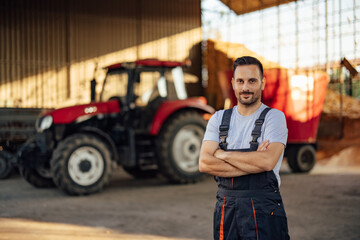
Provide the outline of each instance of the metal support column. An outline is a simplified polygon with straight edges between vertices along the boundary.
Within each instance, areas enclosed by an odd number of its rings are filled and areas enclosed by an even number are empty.
[[[328,47],[328,37],[329,39],[328,34],[328,2],[329,1],[325,0],[325,25],[326,37],[326,41],[325,39],[326,43],[325,44],[326,48],[325,52],[326,64],[326,71],[328,74],[329,64]]]
[[[278,24],[278,63],[281,67],[281,24],[280,9],[279,0],[278,2],[277,10]]]
[[[355,64],[353,65],[357,66],[357,59],[356,61],[357,55],[356,57],[357,53],[357,48],[356,33],[357,29],[356,28],[356,19],[357,21],[356,12],[356,0],[353,0],[353,5],[354,3],[353,10],[353,30],[354,46],[354,58]]]
[[[295,50],[296,64],[295,62],[296,71],[297,73],[299,66],[299,26],[298,9],[298,1],[295,1],[295,17],[296,31]]]

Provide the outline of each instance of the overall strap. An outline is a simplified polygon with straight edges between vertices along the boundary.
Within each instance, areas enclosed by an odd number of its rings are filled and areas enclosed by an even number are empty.
[[[219,134],[221,142],[220,141],[219,145],[222,150],[227,150],[227,146],[228,144],[226,141],[226,139],[228,135],[228,131],[229,129],[232,112],[233,108],[225,110],[223,115],[221,124],[219,127]]]
[[[272,109],[270,108],[265,108],[261,113],[259,117],[255,122],[255,126],[253,130],[251,135],[252,137],[252,141],[250,141],[250,148],[252,151],[256,151],[258,147],[258,143],[257,139],[260,137],[261,133],[261,129],[265,119],[266,114]]]

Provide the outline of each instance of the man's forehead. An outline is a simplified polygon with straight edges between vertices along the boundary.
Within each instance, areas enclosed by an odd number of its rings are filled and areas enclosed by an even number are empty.
[[[233,77],[240,77],[244,75],[245,76],[249,76],[249,75],[260,78],[261,74],[260,75],[260,70],[258,66],[254,64],[249,64],[251,65],[240,65],[236,67],[234,74],[235,76]],[[257,76],[254,76],[255,75]]]

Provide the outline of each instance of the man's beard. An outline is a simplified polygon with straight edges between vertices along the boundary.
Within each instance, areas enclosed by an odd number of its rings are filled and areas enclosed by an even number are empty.
[[[256,95],[252,92],[242,92],[239,97],[238,100],[240,103],[246,106],[250,106],[256,103],[261,97],[261,91],[260,94],[258,96],[254,96]],[[244,93],[252,95],[252,99],[249,101],[243,101],[241,97],[242,94],[246,94]]]

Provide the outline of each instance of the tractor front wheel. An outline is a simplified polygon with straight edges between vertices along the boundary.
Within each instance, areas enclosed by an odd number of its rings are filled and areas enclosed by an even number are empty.
[[[33,168],[21,166],[19,166],[19,171],[26,181],[32,185],[37,188],[51,188],[55,186],[54,182],[53,181],[49,167],[43,167]]]
[[[160,172],[172,182],[177,183],[190,183],[199,181],[205,175],[199,172],[199,166],[198,162],[202,140],[205,132],[206,122],[199,113],[192,111],[186,111],[178,114],[171,118],[165,125],[161,131],[158,138],[157,144],[159,160],[158,164]]]
[[[20,174],[23,176],[26,181],[35,187],[40,188],[51,188],[56,186],[53,181],[49,162],[49,158],[46,157],[40,161],[43,163],[34,165],[30,164],[24,164],[23,160],[24,161],[31,161],[35,159],[36,153],[40,151],[36,144],[36,141],[34,137],[30,137],[20,149],[19,152],[21,152],[21,162],[18,166]],[[26,158],[31,155],[30,159]]]
[[[0,151],[0,179],[5,179],[9,177],[13,171],[13,167],[11,163],[11,161],[12,155],[4,150],[2,151]]]
[[[95,136],[88,134],[74,134],[63,141],[59,143],[53,154],[51,161],[51,168],[53,172],[53,179],[56,185],[67,194],[72,195],[85,195],[101,191],[109,182],[112,170],[111,161],[111,154],[108,148],[104,142]]]

